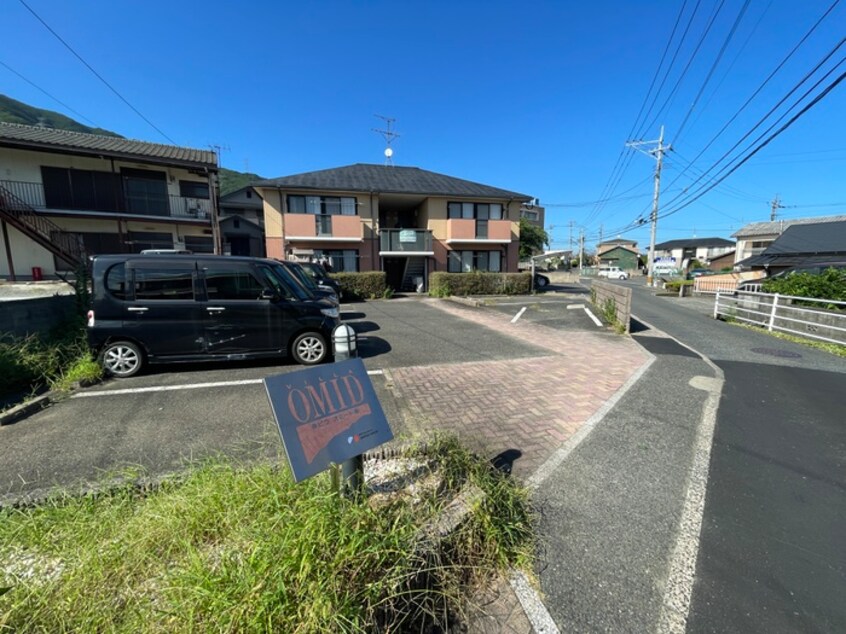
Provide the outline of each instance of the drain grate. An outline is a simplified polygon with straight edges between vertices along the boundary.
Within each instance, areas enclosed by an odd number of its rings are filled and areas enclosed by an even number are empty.
[[[802,358],[801,354],[790,351],[770,348],[752,348],[750,352],[781,358]]]

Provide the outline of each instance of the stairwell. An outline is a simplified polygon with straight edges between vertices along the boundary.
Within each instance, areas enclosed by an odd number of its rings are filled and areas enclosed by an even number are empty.
[[[417,285],[415,281],[416,277],[425,282],[425,257],[419,256],[409,256],[407,259],[401,290],[404,292],[417,292]]]
[[[87,264],[87,256],[84,246],[80,237],[63,229],[44,216],[38,214],[35,209],[0,184],[0,218],[7,223],[65,262],[68,270],[76,270],[79,266]],[[61,278],[67,280],[56,272]]]

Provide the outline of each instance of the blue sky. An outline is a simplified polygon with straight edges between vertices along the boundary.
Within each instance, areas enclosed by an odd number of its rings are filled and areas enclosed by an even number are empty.
[[[385,125],[374,114],[395,117],[394,161],[537,196],[547,208],[547,225],[556,248],[567,248],[572,220],[575,234],[584,226],[588,245],[634,226],[622,235],[648,247],[648,225],[636,225],[651,210],[653,158],[624,149],[629,138],[657,139],[660,124],[666,125],[665,141],[671,143],[662,180],[662,213],[670,213],[700,186],[692,183],[746,133],[842,40],[846,27],[846,6],[837,6],[735,120],[700,157],[696,157],[832,4],[832,0],[732,0],[552,2],[299,2],[26,0],[27,4],[156,127],[178,144],[199,147],[220,144],[222,165],[273,177],[361,162],[383,163],[384,139],[371,129]],[[746,222],[769,219],[769,202],[777,193],[786,207],[778,211],[781,218],[846,213],[846,81],[720,185],[695,202],[658,221],[658,241],[697,236],[728,236]],[[74,110],[67,109],[0,65],[0,93],[141,140],[169,142],[95,78],[18,0],[4,0],[0,60]],[[740,148],[745,147],[807,89],[844,58],[844,46]],[[650,84],[667,49],[653,108],[635,124]],[[844,70],[845,63],[796,107],[801,108]],[[724,51],[709,80],[705,81],[724,45]],[[609,197],[603,204],[572,205]],[[677,50],[676,60],[665,80],[664,73]],[[742,11],[732,38],[726,39]]]

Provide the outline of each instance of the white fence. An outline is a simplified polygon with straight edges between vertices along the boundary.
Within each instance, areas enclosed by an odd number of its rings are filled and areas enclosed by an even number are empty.
[[[714,309],[714,318],[726,318],[763,326],[769,331],[779,331],[828,342],[842,344],[846,344],[846,302],[823,299],[812,299],[792,296],[754,292],[740,291],[732,294],[724,294],[717,291]]]

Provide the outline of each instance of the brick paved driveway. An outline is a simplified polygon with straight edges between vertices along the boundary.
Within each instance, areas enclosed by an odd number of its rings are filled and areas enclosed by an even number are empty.
[[[561,330],[526,321],[512,324],[508,316],[490,309],[474,308],[439,300],[421,300],[446,312],[526,343],[547,349],[548,355],[539,357],[393,368],[385,371],[389,389],[393,391],[404,418],[404,428],[414,437],[440,430],[455,433],[470,447],[489,458],[513,449],[521,454],[514,463],[514,474],[526,479],[559,447],[597,412],[650,357],[629,338],[604,331]]]

